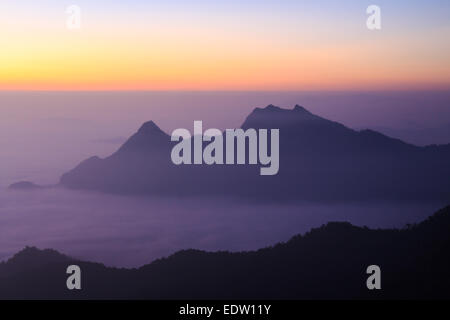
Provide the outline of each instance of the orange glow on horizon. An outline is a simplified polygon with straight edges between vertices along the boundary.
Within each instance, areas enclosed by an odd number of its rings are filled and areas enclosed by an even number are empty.
[[[335,90],[450,89],[450,66],[447,55],[450,45],[432,36],[406,38],[398,46],[398,36],[380,33],[372,38],[354,34],[355,40],[339,42],[317,41],[309,34],[291,43],[284,38],[272,38],[250,32],[237,34],[235,30],[210,30],[193,26],[182,29],[168,26],[150,31],[116,26],[111,28],[87,27],[79,32],[70,32],[65,29],[44,25],[32,32],[23,26],[13,30],[0,29],[0,90],[221,90]]]

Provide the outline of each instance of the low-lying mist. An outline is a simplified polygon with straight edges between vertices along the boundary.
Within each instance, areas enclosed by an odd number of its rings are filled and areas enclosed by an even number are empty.
[[[281,205],[257,205],[237,202],[231,199],[177,198],[152,198],[126,197],[74,191],[56,188],[33,191],[0,191],[0,260],[6,259],[27,245],[42,248],[53,248],[73,257],[91,261],[101,262],[111,266],[128,267],[135,267],[151,262],[155,259],[169,255],[179,250],[191,248],[213,251],[220,250],[240,251],[257,249],[287,240],[294,235],[306,232],[329,221],[348,221],[358,225],[366,225],[370,227],[402,227],[408,223],[419,222],[440,207],[432,204],[386,205],[355,204],[351,205],[328,205],[306,204],[293,206]]]

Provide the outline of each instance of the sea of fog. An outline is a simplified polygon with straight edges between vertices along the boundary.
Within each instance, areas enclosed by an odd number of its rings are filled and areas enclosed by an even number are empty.
[[[450,124],[449,92],[332,93],[314,92],[94,92],[0,92],[0,260],[4,260],[27,245],[56,249],[71,256],[116,266],[138,266],[186,248],[210,250],[250,250],[288,240],[292,236],[329,221],[349,221],[355,224],[376,227],[400,227],[423,219],[438,209],[440,205],[397,205],[349,204],[345,205],[305,204],[296,206],[252,205],[225,199],[132,198],[55,189],[47,189],[34,192],[13,192],[6,189],[10,183],[26,180],[45,185],[55,185],[62,174],[93,154],[103,157],[113,152],[146,121],[153,120],[167,132],[180,127],[191,128],[194,120],[202,120],[205,128],[214,127],[222,129],[239,127],[253,108],[272,104],[291,108],[298,103],[318,115],[341,122],[353,128],[394,128],[401,138],[418,144],[450,142],[445,130],[439,130]]]
[[[192,248],[212,251],[221,250],[239,251],[257,249],[287,240],[294,235],[308,231],[329,221],[349,221],[357,225],[366,225],[372,227],[403,227],[408,223],[419,222],[440,207],[435,205],[372,205],[368,204],[334,205],[305,204],[296,206],[278,205],[258,205],[217,198],[150,198],[117,196],[66,190],[56,188],[36,191],[0,191],[0,260],[4,260],[28,245],[43,248],[54,248],[65,254],[82,259],[104,263],[111,266],[134,267],[149,263],[155,259],[170,255],[178,250]]]

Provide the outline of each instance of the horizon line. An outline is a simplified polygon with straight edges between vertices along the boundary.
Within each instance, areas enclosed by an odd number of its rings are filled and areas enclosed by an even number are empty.
[[[308,93],[306,92],[314,93],[318,92],[339,93],[345,93],[352,92],[356,93],[387,92],[450,92],[450,88],[437,88],[429,89],[425,88],[421,89],[414,88],[404,89],[396,89],[392,88],[388,89],[377,89],[372,89],[300,89],[296,90],[292,89],[280,90],[272,89],[274,90],[254,89],[245,90],[239,89],[234,90],[232,89],[220,89],[216,90],[206,89],[195,89],[191,90],[185,89],[171,89],[163,90],[141,89],[63,89],[0,89],[0,93],[16,93],[25,92],[48,93],[74,93],[81,92],[86,93],[90,92],[95,93],[121,93],[125,92],[148,93],[150,92],[155,93],[228,93],[247,93],[251,92],[260,93]]]

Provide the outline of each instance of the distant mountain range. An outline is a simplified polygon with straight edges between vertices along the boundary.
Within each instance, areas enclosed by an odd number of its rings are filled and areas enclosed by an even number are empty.
[[[450,299],[450,278],[447,273],[450,268],[450,207],[446,207],[419,224],[402,229],[374,230],[354,226],[348,223],[333,222],[302,235],[295,236],[290,241],[256,251],[235,253],[225,252],[212,253],[195,250],[180,251],[167,258],[160,259],[136,269],[124,269],[110,268],[100,264],[81,261],[61,254],[53,250],[43,250],[27,247],[6,262],[0,263],[0,299],[182,299],[408,299]],[[71,263],[81,267],[81,290],[68,291],[66,287],[66,269]],[[376,264],[381,268],[381,290],[368,290],[366,286],[366,267]]]
[[[256,108],[246,119],[241,128],[269,129],[280,128],[280,172],[273,176],[262,176],[258,174],[259,166],[251,165],[205,165],[175,166],[170,159],[170,151],[175,143],[152,121],[147,122],[112,155],[104,159],[94,157],[87,159],[61,177],[60,184],[66,188],[93,190],[111,193],[139,195],[227,195],[262,201],[318,201],[322,202],[343,201],[436,201],[448,203],[450,199],[450,144],[437,146],[418,147],[371,130],[355,131],[341,124],[317,116],[298,105],[289,110],[270,105],[264,108]]]
[[[432,128],[428,127],[421,127],[412,125],[400,128],[384,126],[373,127],[371,128],[375,130],[383,133],[390,136],[395,137],[413,143],[424,146],[434,144],[447,144],[450,140],[450,123],[447,124],[441,125]]]

